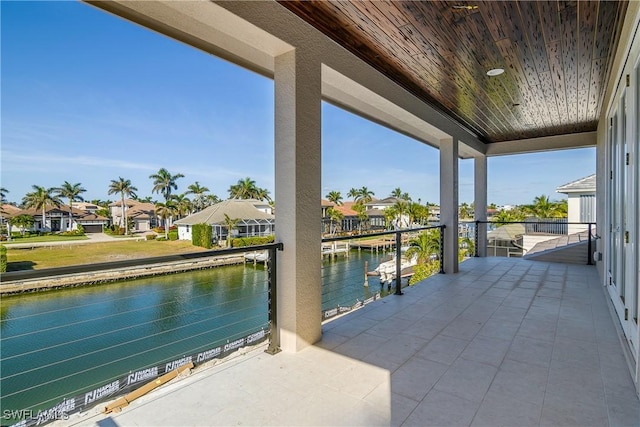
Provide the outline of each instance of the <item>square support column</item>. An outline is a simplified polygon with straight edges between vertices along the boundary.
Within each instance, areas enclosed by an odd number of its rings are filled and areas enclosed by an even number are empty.
[[[478,155],[474,157],[474,218],[478,221],[487,221],[487,157],[484,155]],[[487,249],[487,224],[478,224],[478,245],[477,252],[480,257],[486,257]]]
[[[446,139],[440,141],[440,216],[441,214],[440,223],[446,225],[444,236],[444,272],[448,274],[458,272],[458,250],[459,246],[458,237],[458,226],[459,218],[458,205],[459,195],[458,191],[459,185],[458,161],[459,153],[459,142],[455,139]]]
[[[300,49],[296,49],[275,57],[275,190],[276,240],[283,243],[284,251],[278,254],[277,269],[277,301],[281,348],[285,351],[296,352],[320,340],[321,335],[321,211],[321,67],[316,58]]]

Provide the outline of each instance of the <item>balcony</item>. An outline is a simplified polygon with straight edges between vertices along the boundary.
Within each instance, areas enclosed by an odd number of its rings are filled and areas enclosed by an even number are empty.
[[[73,415],[68,424],[125,425],[444,425],[464,426],[527,425],[640,426],[640,407],[617,330],[594,267],[503,258],[473,258],[462,263],[458,274],[436,275],[415,286],[404,290],[404,296],[389,296],[323,325],[323,341],[296,353],[265,354],[262,347],[221,365],[195,371],[187,378],[164,387],[132,403],[120,413]]]

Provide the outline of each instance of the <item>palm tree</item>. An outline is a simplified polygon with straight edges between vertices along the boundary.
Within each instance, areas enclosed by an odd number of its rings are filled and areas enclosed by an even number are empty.
[[[109,195],[119,193],[121,196],[121,211],[124,222],[125,235],[129,234],[128,233],[128,221],[126,213],[125,195],[131,197],[135,195],[135,192],[139,190],[134,186],[132,184],[130,180],[119,177],[119,180],[111,180],[108,192]]]
[[[411,225],[412,223],[419,222],[422,226],[428,218],[428,208],[416,202],[409,202],[407,211]]]
[[[390,230],[392,229],[392,224],[397,215],[396,211],[394,207],[389,207],[383,210],[386,228]]]
[[[4,187],[0,187],[0,204],[3,204],[7,202],[6,195],[9,191],[5,188]],[[7,221],[7,240],[11,240],[11,223]],[[0,207],[0,219],[3,219],[4,210]]]
[[[513,210],[508,210],[501,210],[495,215],[491,218],[491,222],[498,223],[518,222],[524,220],[523,215],[519,211]]]
[[[541,195],[534,198],[534,203],[526,207],[527,211],[534,216],[541,219],[550,218],[554,218],[561,217],[562,213],[559,208],[558,204],[550,201],[549,197],[545,195]]]
[[[398,187],[391,192],[390,196],[395,198],[400,199],[407,201],[411,201],[411,198],[407,192],[402,192],[402,190]]]
[[[227,247],[231,247],[231,238],[232,230],[236,228],[237,224],[240,220],[241,219],[236,218],[234,219],[230,218],[225,212],[224,217],[224,222],[226,226],[228,231],[227,238]]]
[[[160,202],[155,205],[155,211],[158,216],[164,220],[165,239],[168,239],[169,220],[178,211],[177,207],[174,201],[169,200],[164,203]]]
[[[87,190],[83,188],[80,183],[72,184],[66,181],[65,181],[62,186],[56,189],[58,196],[66,198],[69,200],[69,228],[71,228],[73,224],[73,218],[72,205],[73,201],[83,201],[85,200],[79,195]]]
[[[356,202],[360,201],[364,204],[371,202],[375,194],[374,192],[369,190],[366,186],[364,186],[359,190],[359,196],[356,201]]]
[[[363,224],[367,225],[369,218],[368,214],[366,213],[366,209],[364,205],[357,203],[353,206],[353,210],[357,212],[358,224],[358,231],[360,235],[362,232],[362,226]]]
[[[463,260],[465,256],[469,257],[475,254],[475,244],[473,240],[467,237],[460,237],[459,240],[459,261]]]
[[[12,225],[21,228],[21,234],[24,238],[25,231],[33,226],[34,220],[32,216],[27,214],[21,214],[14,217],[10,218],[8,222]]]
[[[342,200],[343,198],[340,192],[338,191],[330,191],[325,197],[331,202],[339,206],[343,204]]]
[[[257,188],[253,198],[257,199],[258,200],[270,202],[272,201],[271,197],[269,196],[269,192],[267,189],[261,188]]]
[[[338,229],[338,224],[340,224],[344,216],[343,213],[337,210],[332,207],[331,207],[327,209],[327,215],[329,216],[331,223],[331,234],[334,236]]]
[[[255,181],[248,177],[239,180],[235,185],[231,185],[228,191],[231,198],[238,199],[251,199],[255,194],[258,188],[256,185]]]
[[[210,191],[206,186],[201,186],[197,180],[195,183],[188,186],[186,194],[194,194],[193,202],[193,206],[196,211],[202,210],[204,208],[205,194]]]
[[[165,199],[165,201],[169,201],[172,191],[177,189],[176,180],[180,178],[184,177],[184,175],[180,173],[175,175],[171,175],[167,169],[161,168],[158,173],[150,175],[149,178],[154,180],[153,182],[154,186],[152,189],[152,193],[159,193],[163,195]]]
[[[36,185],[31,185],[34,191],[26,194],[22,202],[26,208],[35,208],[36,210],[40,209],[42,212],[42,229],[46,230],[46,208],[51,205],[59,207],[61,203],[61,201],[57,195],[53,194],[56,189],[51,187],[47,189]]]
[[[370,202],[375,194],[374,192],[370,190],[365,186],[364,186],[359,189],[353,188],[350,189],[347,195],[349,197],[353,197],[355,202],[358,203],[365,204]]]
[[[192,208],[192,204],[190,200],[186,196],[186,194],[181,194],[179,195],[173,195],[171,200],[175,204],[177,217],[181,218],[182,217],[189,214]]]
[[[469,205],[465,202],[460,205],[459,210],[459,215],[461,219],[465,219],[472,218],[473,212]]]
[[[207,207],[218,203],[222,201],[214,194],[210,194],[205,196],[203,204],[203,208],[206,207]]]
[[[429,229],[421,233],[415,238],[411,239],[409,242],[410,248],[405,252],[406,257],[411,258],[416,255],[419,264],[425,264],[431,261],[433,255],[439,256],[440,246],[440,233],[435,229]]]
[[[402,222],[402,217],[407,213],[408,213],[409,208],[409,204],[405,201],[403,200],[399,200],[394,204],[393,208],[396,214],[398,228],[401,228]]]

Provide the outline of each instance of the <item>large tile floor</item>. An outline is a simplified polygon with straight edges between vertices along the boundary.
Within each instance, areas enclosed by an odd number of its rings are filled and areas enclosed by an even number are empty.
[[[268,355],[260,351],[252,351],[230,362],[199,372],[133,402],[119,414],[72,417],[71,423],[104,426],[249,425],[322,425],[485,426],[640,426],[640,407],[615,328],[594,267],[500,258],[478,258],[462,262],[460,275],[437,275],[418,285],[405,290],[405,295],[388,297],[325,325],[322,343],[295,354]]]

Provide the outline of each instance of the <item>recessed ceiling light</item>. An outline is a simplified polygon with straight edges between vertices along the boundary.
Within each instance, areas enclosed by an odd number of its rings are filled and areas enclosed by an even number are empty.
[[[490,76],[496,76],[500,75],[504,73],[504,69],[499,68],[495,68],[488,71],[487,70],[487,75]]]

